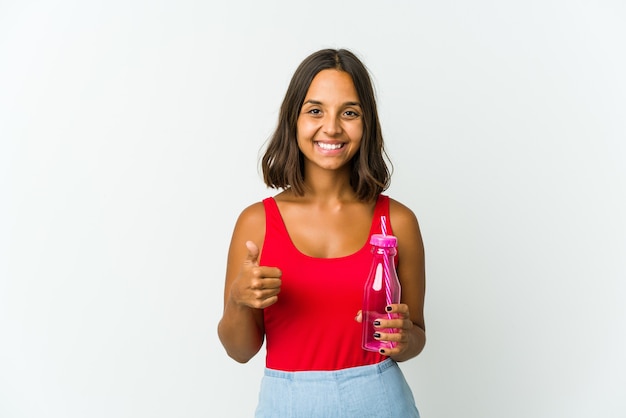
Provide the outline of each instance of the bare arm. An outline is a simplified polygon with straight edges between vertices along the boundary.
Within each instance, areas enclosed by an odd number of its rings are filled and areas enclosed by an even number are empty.
[[[399,262],[397,271],[402,288],[402,297],[401,304],[392,306],[392,312],[399,315],[398,319],[390,320],[381,324],[381,328],[397,328],[399,332],[395,334],[383,334],[380,338],[399,342],[395,348],[385,350],[385,354],[397,361],[404,361],[415,357],[423,350],[426,340],[424,314],[425,282],[425,262],[423,242],[417,219],[410,209],[396,201],[391,200],[390,215],[394,235],[398,238],[398,250]]]
[[[239,362],[244,363],[250,360],[261,348],[264,338],[263,313],[262,309],[276,302],[280,287],[280,270],[273,267],[259,266],[259,246],[263,241],[265,230],[265,217],[262,203],[257,203],[245,209],[240,216],[235,226],[229,250],[224,291],[224,310],[223,315],[218,325],[218,335],[229,356]]]

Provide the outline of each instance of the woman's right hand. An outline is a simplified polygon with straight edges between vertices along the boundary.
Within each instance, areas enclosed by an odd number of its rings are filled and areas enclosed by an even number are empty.
[[[236,279],[234,280],[230,289],[230,298],[237,306],[246,306],[258,309],[263,309],[277,302],[281,284],[281,278],[282,272],[276,267],[259,266],[259,248],[251,241],[247,241],[246,245],[248,252],[246,259],[243,264],[240,272]]]

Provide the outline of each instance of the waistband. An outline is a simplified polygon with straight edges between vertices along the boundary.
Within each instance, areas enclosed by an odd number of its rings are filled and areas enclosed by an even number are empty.
[[[292,372],[265,368],[264,375],[270,377],[281,378],[295,381],[332,380],[338,380],[382,373],[386,370],[396,365],[396,363],[392,358],[388,358],[379,363],[370,365],[358,366],[344,369],[327,371],[298,371]]]

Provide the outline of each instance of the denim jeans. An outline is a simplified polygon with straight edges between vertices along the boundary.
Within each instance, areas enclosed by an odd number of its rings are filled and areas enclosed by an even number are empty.
[[[260,418],[276,417],[288,418],[419,418],[413,395],[398,365],[390,358],[378,364],[356,367],[334,371],[288,372],[266,369],[262,380],[258,404],[255,417]]]

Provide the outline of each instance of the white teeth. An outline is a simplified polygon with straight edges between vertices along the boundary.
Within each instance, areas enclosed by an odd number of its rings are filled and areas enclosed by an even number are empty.
[[[321,148],[327,150],[335,150],[340,148],[344,145],[342,144],[331,144],[323,143],[319,142],[318,144],[320,147]]]

